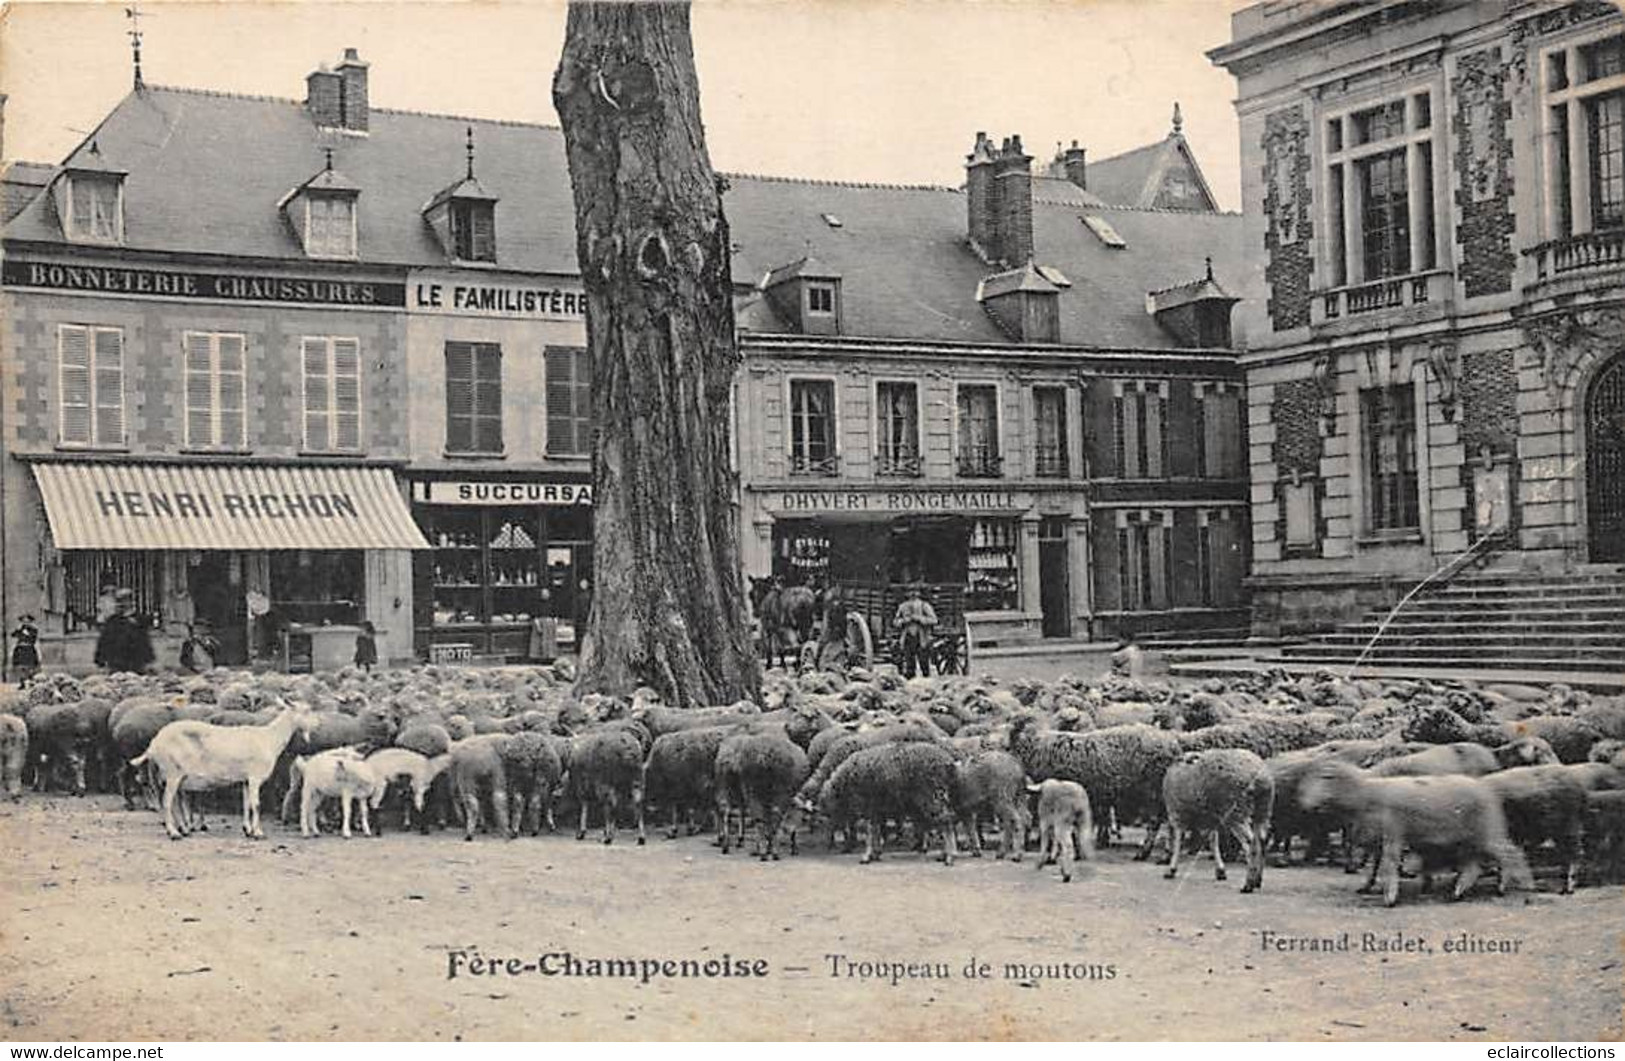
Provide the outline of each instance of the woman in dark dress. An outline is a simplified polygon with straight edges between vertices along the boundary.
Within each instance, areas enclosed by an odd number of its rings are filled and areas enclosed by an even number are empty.
[[[37,646],[39,632],[32,615],[26,614],[20,617],[18,625],[12,635],[14,645],[10,660],[10,679],[20,685],[26,685],[39,669],[39,659]]]

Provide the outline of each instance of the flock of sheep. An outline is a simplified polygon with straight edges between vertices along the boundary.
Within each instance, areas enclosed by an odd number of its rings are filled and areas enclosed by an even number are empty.
[[[1147,859],[1166,836],[1172,878],[1189,850],[1209,837],[1218,880],[1230,855],[1246,864],[1245,892],[1260,888],[1268,851],[1282,864],[1334,857],[1350,872],[1368,866],[1364,887],[1397,902],[1404,858],[1418,858],[1424,891],[1437,871],[1454,870],[1456,898],[1491,868],[1500,889],[1535,886],[1532,868],[1551,869],[1564,894],[1581,881],[1620,881],[1625,842],[1625,697],[1593,697],[1564,688],[1360,681],[1280,672],[1183,688],[1118,675],[1092,685],[1066,677],[1052,683],[950,677],[903,680],[891,667],[846,674],[769,672],[762,702],[689,710],[662,706],[648,689],[624,699],[571,695],[569,664],[521,669],[426,668],[297,676],[215,670],[200,676],[45,676],[0,705],[0,764],[6,789],[118,787],[130,808],[157,796],[171,838],[203,826],[207,793],[240,786],[244,832],[260,837],[262,803],[316,834],[324,800],[338,798],[346,837],[356,808],[365,834],[397,792],[403,825],[424,830],[459,819],[468,840],[482,827],[508,836],[554,828],[555,811],[575,815],[579,840],[596,817],[606,844],[628,823],[645,843],[647,813],[665,821],[669,837],[714,828],[722,853],[745,845],[752,821],[758,858],[797,853],[798,835],[820,826],[868,863],[881,857],[888,837],[935,845],[950,865],[964,844],[980,856],[986,831],[997,828],[999,857],[1020,861],[1036,824],[1041,865],[1058,863],[1062,874],[1133,825],[1145,827],[1137,858]]]

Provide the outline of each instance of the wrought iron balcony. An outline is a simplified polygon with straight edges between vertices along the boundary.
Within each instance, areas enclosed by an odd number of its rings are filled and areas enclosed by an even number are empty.
[[[1452,298],[1454,278],[1451,272],[1442,269],[1392,277],[1320,291],[1315,294],[1313,324],[1320,325],[1347,318],[1395,310],[1448,302]]]
[[[1003,474],[1002,470],[1003,458],[994,452],[981,450],[960,453],[957,462],[957,471],[959,476],[965,478],[1001,478]]]
[[[806,454],[792,453],[789,458],[790,475],[832,477],[839,476],[840,464],[839,456],[835,454],[813,456]]]
[[[1535,258],[1538,280],[1544,281],[1574,273],[1625,266],[1625,228],[1614,227],[1552,241],[1532,247],[1526,252]]]
[[[903,451],[895,453],[878,453],[875,458],[875,474],[881,477],[916,478],[923,474],[922,459],[917,453]]]
[[[1039,444],[1035,450],[1035,475],[1041,478],[1065,478],[1069,475],[1068,456],[1065,448],[1057,444]]]

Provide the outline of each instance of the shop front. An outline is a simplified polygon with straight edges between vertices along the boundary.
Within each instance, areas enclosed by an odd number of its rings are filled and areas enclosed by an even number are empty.
[[[991,489],[855,489],[835,490],[754,490],[747,492],[755,540],[748,543],[746,562],[749,575],[777,575],[788,583],[847,590],[923,585],[949,591],[961,604],[978,643],[1010,643],[1069,633],[1074,616],[1086,603],[1067,589],[1058,594],[1041,592],[1039,527],[1070,524],[1074,500],[1070,494]],[[1051,576],[1068,587],[1064,568]],[[1082,591],[1082,579],[1070,583]]]
[[[39,537],[45,623],[42,652],[48,664],[81,671],[93,667],[94,644],[114,590],[128,589],[151,629],[159,667],[174,666],[188,627],[207,627],[220,642],[217,664],[288,667],[303,658],[296,648],[316,629],[329,641],[353,640],[364,620],[375,624],[382,659],[403,658],[408,654],[411,552],[427,549],[389,469],[357,466],[37,460],[31,466],[46,532]]]
[[[590,609],[592,567],[591,484],[582,476],[566,482],[563,478],[501,477],[479,478],[426,475],[412,481],[413,513],[431,548],[416,558],[414,569],[414,643],[419,656],[428,659],[484,658],[520,661],[552,653],[544,629],[564,651],[573,648]]]

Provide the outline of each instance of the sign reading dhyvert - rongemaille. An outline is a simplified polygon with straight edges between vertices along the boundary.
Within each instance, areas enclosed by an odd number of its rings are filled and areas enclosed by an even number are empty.
[[[590,505],[592,498],[591,484],[509,481],[481,481],[434,480],[414,483],[413,498],[422,503],[445,505]]]
[[[796,491],[776,491],[767,495],[769,507],[788,513],[888,512],[959,512],[1018,511],[1027,507],[1014,492],[1006,490],[938,490],[870,491],[800,490]]]
[[[415,272],[407,283],[407,307],[409,312],[426,314],[580,322],[585,320],[585,295],[579,285],[454,273]]]

